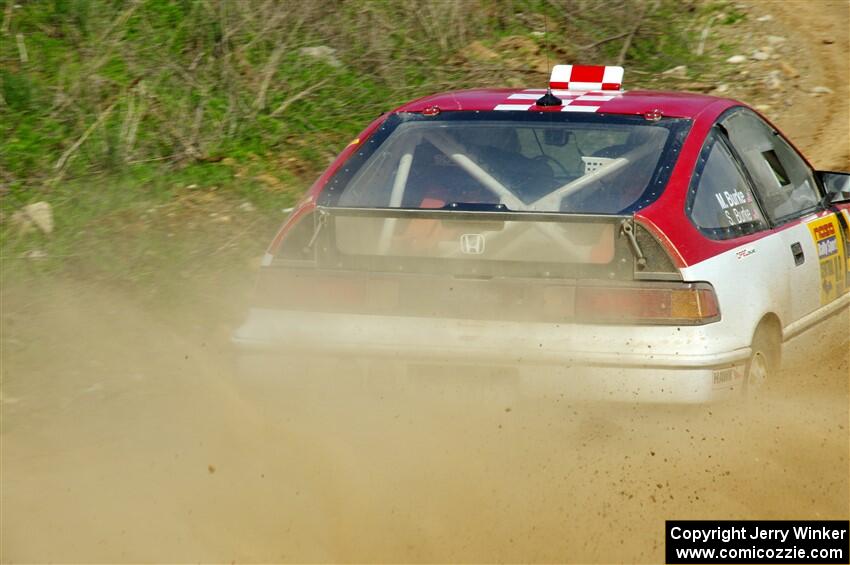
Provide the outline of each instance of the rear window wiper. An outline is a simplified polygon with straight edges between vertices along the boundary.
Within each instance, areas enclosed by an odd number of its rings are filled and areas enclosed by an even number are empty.
[[[634,227],[630,220],[624,220],[621,224],[620,231],[628,240],[630,249],[635,258],[638,269],[641,270],[645,269],[647,261],[636,239]]]
[[[509,212],[512,210],[505,205],[506,204],[498,203],[460,202],[451,202],[442,207],[442,210],[471,211],[496,212]]]
[[[323,227],[328,223],[328,214],[322,211],[319,211],[313,233],[309,241],[303,250],[305,253],[311,251],[317,240]]]

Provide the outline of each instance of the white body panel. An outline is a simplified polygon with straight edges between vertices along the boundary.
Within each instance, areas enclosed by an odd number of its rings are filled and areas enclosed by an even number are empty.
[[[749,346],[757,326],[764,316],[772,313],[778,317],[783,329],[820,309],[820,275],[817,251],[805,221],[796,225],[681,270],[685,281],[708,281],[713,285],[721,308],[721,321],[713,325],[718,331],[714,338],[726,343],[725,348]],[[805,256],[804,264],[796,265],[790,246],[799,241]]]
[[[750,354],[749,346],[726,350],[727,340],[717,340],[722,334],[714,324],[702,326],[633,326],[535,323],[295,312],[252,308],[248,320],[235,334],[233,340],[244,351],[262,353],[286,351],[327,355],[341,355],[413,362],[498,364],[517,368],[525,392],[562,392],[572,398],[679,403],[707,402],[736,388]],[[715,371],[723,377],[715,386]]]

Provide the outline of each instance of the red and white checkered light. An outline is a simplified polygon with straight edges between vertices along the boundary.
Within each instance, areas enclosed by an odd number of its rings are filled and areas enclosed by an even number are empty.
[[[621,90],[624,72],[623,67],[615,66],[569,65],[555,65],[552,70],[549,86],[553,89],[564,89],[576,91],[599,90],[606,91]]]

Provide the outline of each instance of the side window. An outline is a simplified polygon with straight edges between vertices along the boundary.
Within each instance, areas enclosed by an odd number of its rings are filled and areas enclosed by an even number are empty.
[[[772,221],[777,222],[796,217],[817,207],[820,199],[812,172],[805,162],[785,140],[758,116],[747,110],[738,110],[723,120],[722,124],[729,136],[731,143],[742,159],[747,170],[752,178],[766,214]]]
[[[768,228],[746,178],[726,144],[717,133],[711,133],[701,153],[690,187],[686,210],[689,217],[696,227],[705,234],[714,239],[729,239],[753,233]]]

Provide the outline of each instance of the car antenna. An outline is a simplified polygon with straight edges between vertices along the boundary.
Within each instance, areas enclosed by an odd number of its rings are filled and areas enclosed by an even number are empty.
[[[551,82],[548,82],[546,93],[536,101],[536,105],[540,107],[553,107],[562,105],[562,100],[553,94],[551,88]],[[549,59],[548,40],[548,16],[544,11],[544,48],[546,52],[547,71],[547,75],[551,76],[551,68]]]

